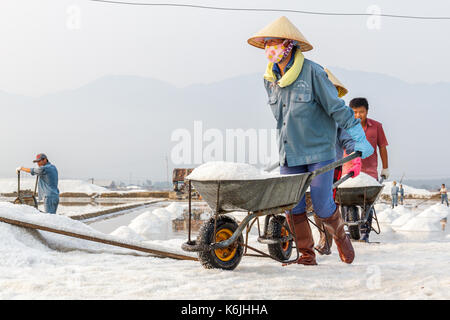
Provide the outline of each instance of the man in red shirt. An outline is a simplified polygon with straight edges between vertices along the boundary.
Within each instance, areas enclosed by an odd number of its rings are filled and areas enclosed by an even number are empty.
[[[381,177],[386,180],[389,176],[387,147],[388,143],[381,123],[367,117],[369,106],[368,102],[366,98],[355,98],[350,101],[349,106],[354,110],[355,118],[359,118],[366,135],[366,138],[373,147],[375,151],[372,155],[362,160],[362,164],[361,171],[369,175],[378,180],[378,159],[377,146],[382,163]],[[371,230],[371,226],[373,211],[371,211],[366,224],[361,226],[360,230],[361,232],[361,240],[368,242],[369,234]]]
[[[389,177],[387,148],[388,143],[381,123],[367,117],[369,106],[366,98],[355,98],[350,101],[350,106],[353,110],[356,118],[361,119],[361,124],[365,132],[367,139],[373,147],[375,151],[372,155],[362,160],[362,167],[361,171],[369,175],[378,180],[378,155],[376,151],[378,146],[379,153],[382,163],[382,168],[381,175],[385,180]]]

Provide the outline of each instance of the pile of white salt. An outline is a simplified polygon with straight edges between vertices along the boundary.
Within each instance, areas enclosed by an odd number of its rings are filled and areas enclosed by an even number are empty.
[[[193,170],[190,175],[188,175],[186,179],[203,181],[208,180],[241,180],[264,179],[272,177],[279,176],[279,174],[275,173],[269,173],[253,166],[245,163],[240,163],[221,161],[212,161],[201,165]]]
[[[365,173],[361,172],[360,173],[357,177],[348,179],[340,185],[339,184],[338,188],[349,188],[362,187],[377,186],[381,186],[381,185],[376,179]]]

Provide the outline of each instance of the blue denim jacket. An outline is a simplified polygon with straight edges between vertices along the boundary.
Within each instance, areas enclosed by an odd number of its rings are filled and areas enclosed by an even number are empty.
[[[55,166],[49,162],[47,164],[41,167],[31,168],[31,175],[38,175],[39,179],[38,184],[38,190],[39,200],[41,200],[45,197],[50,198],[59,198],[58,181],[58,172]]]
[[[336,160],[342,159],[345,150],[347,154],[354,152],[355,143],[354,141],[348,133],[343,129],[339,127],[338,127],[337,131],[336,148]]]
[[[284,165],[286,159],[289,166],[294,166],[315,163],[332,159],[336,157],[336,145],[337,127],[348,129],[360,123],[360,119],[355,119],[353,110],[347,106],[343,100],[339,98],[336,89],[321,66],[305,58],[300,76],[290,85],[283,88],[272,82],[264,80],[265,87],[268,95],[268,103],[275,117],[279,150],[280,164]]]

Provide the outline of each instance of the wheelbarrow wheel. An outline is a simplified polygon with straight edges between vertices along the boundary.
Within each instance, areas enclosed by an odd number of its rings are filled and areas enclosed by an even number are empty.
[[[350,222],[358,222],[359,220],[358,207],[354,206],[349,206],[347,210],[347,215],[349,223]],[[350,235],[351,239],[355,240],[359,240],[360,238],[360,229],[359,225],[349,225],[348,228]]]
[[[268,227],[267,233],[269,238],[277,239],[289,236],[289,234],[287,221],[284,216],[278,215],[271,218],[269,222]],[[292,240],[284,242],[272,244],[268,244],[268,250],[270,255],[276,259],[284,261],[289,259],[292,253],[293,244]]]
[[[198,252],[198,257],[201,264],[208,269],[217,269],[232,270],[236,268],[242,259],[243,253],[243,247],[240,243],[244,242],[242,233],[238,238],[237,241],[228,247],[220,249],[214,249]],[[198,242],[201,244],[208,245],[212,243],[226,240],[230,238],[238,227],[238,224],[233,217],[225,215],[219,215],[216,224],[216,231],[215,228],[215,217],[213,217],[203,224],[199,231]]]

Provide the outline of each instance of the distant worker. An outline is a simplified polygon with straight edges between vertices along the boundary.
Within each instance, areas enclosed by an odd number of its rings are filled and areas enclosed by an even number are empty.
[[[393,181],[393,187],[392,185],[391,189],[392,209],[393,207],[398,205],[398,199],[399,187],[397,185],[396,181]]]
[[[42,153],[37,155],[35,160],[33,162],[38,164],[38,168],[29,168],[21,167],[17,168],[17,172],[22,171],[29,173],[32,175],[36,175],[39,177],[38,184],[38,192],[39,200],[43,200],[45,213],[55,214],[59,203],[58,176],[58,172],[55,166],[49,162],[48,157]]]
[[[447,217],[445,217],[441,219],[440,222],[441,223],[442,231],[445,231],[447,221]]]
[[[349,106],[353,109],[355,118],[362,120],[361,121],[361,125],[363,128],[367,139],[374,149],[374,153],[370,156],[362,160],[362,164],[361,171],[369,175],[378,180],[378,154],[379,153],[381,159],[382,165],[381,177],[385,180],[387,180],[389,176],[388,161],[388,155],[387,150],[388,142],[381,123],[367,117],[369,108],[369,104],[367,99],[362,97],[351,99]],[[371,226],[373,217],[373,208],[368,215],[366,223],[360,226],[361,240],[364,241],[369,242],[369,234],[372,228]],[[349,173],[349,164],[345,164],[344,167],[343,174]],[[378,153],[377,152],[377,146],[378,148]]]
[[[399,195],[400,193],[400,204],[403,205],[404,201],[404,190],[402,184],[400,184]]]
[[[441,204],[445,203],[443,202],[445,201],[448,207],[449,205],[447,191],[445,184],[442,184],[440,191],[441,199]]]

